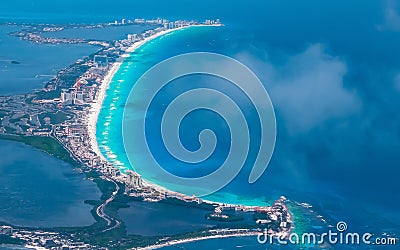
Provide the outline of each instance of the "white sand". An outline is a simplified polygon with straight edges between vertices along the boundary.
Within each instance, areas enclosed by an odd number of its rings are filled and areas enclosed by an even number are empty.
[[[125,51],[127,52],[122,56],[122,60],[113,64],[107,74],[104,78],[100,85],[95,102],[92,104],[88,119],[88,131],[90,140],[90,144],[93,151],[104,160],[107,161],[107,160],[101,152],[99,148],[96,136],[96,126],[99,114],[101,110],[103,102],[106,96],[106,92],[110,86],[112,80],[114,75],[119,69],[125,58],[129,57],[130,54],[138,49],[143,45],[159,37],[175,31],[185,29],[185,28],[198,27],[223,26],[220,24],[208,25],[204,25],[200,24],[200,25],[189,26],[172,29],[164,30],[135,43]],[[172,191],[166,188],[153,183],[143,179],[143,185],[151,187],[161,193],[166,193],[178,196],[185,197],[190,197],[190,196]],[[202,200],[205,202],[222,205],[224,204],[229,205],[225,203],[220,203],[206,200]],[[243,206],[249,208],[255,207],[253,206]],[[232,207],[238,204],[230,204]]]
[[[106,92],[108,89],[115,73],[118,71],[125,57],[126,59],[130,54],[146,43],[156,38],[172,32],[178,30],[185,28],[184,26],[183,28],[171,29],[162,31],[135,43],[131,47],[127,49],[125,54],[122,56],[122,60],[111,65],[110,69],[107,74],[102,81],[99,87],[95,102],[91,106],[87,122],[89,136],[90,140],[90,144],[94,152],[104,160],[106,159],[101,152],[98,145],[96,135],[96,126],[97,122],[102,106],[104,100],[106,96]]]
[[[138,248],[138,249],[143,250],[147,250],[158,249],[164,247],[177,245],[185,243],[193,242],[211,239],[227,238],[234,237],[238,237],[255,236],[259,234],[259,232],[249,232],[245,233],[230,234],[224,235],[215,235],[200,237],[177,240],[167,241],[166,243],[158,244],[142,248]]]
[[[99,156],[104,160],[107,161],[107,160],[101,152],[98,145],[96,134],[96,126],[99,114],[101,110],[103,102],[106,96],[106,92],[110,86],[112,80],[114,75],[119,69],[125,58],[129,57],[130,53],[134,52],[143,45],[159,37],[175,31],[184,29],[194,26],[188,26],[172,29],[164,30],[135,43],[125,51],[127,52],[122,56],[122,60],[113,64],[101,83],[95,101],[92,105],[87,120],[88,132],[90,140],[91,149]],[[179,194],[163,187],[147,181],[143,180],[144,186],[149,186],[162,193]],[[196,25],[196,27],[207,26],[211,26],[209,25]],[[218,24],[213,26],[219,26]]]
[[[151,41],[161,36],[165,35],[174,31],[180,30],[189,27],[183,27],[181,28],[171,29],[159,32],[136,43],[126,50],[126,53],[122,57],[122,61],[114,63],[103,80],[99,87],[98,93],[95,102],[91,106],[91,108],[87,122],[88,122],[88,131],[90,139],[90,143],[93,151],[104,160],[107,160],[100,151],[97,141],[96,134],[96,126],[99,114],[101,110],[103,102],[106,96],[106,92],[108,89],[115,73],[119,70],[120,67],[123,62],[123,59],[129,57],[130,53],[134,52],[136,50],[146,43]],[[210,236],[193,238],[178,240],[170,241],[162,244],[150,246],[142,249],[155,249],[167,246],[175,245],[184,243],[210,239],[233,237],[248,236],[257,235],[259,232],[249,232],[245,233],[241,233],[224,235],[214,235]],[[184,197],[189,197],[189,196],[175,192],[174,192],[163,187],[147,181],[143,180],[144,184],[151,187],[160,192],[165,193],[173,194]],[[210,201],[205,201],[211,203],[223,205],[223,203],[219,203]],[[255,206],[244,206],[243,207],[252,208]],[[195,25],[198,26],[212,26],[210,25]],[[236,206],[233,203],[232,206]],[[219,25],[213,25],[216,26],[221,26]]]

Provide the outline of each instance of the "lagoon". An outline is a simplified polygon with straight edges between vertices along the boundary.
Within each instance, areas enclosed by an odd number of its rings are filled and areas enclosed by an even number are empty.
[[[92,205],[85,204],[85,200],[97,200],[101,197],[101,192],[94,183],[86,179],[84,175],[73,169],[71,165],[55,158],[39,150],[18,142],[0,140],[0,152],[2,152],[2,157],[0,163],[0,221],[18,226],[31,227],[66,227],[91,225],[95,221],[91,214]]]
[[[119,215],[125,223],[127,227],[127,233],[132,234],[149,236],[162,235],[170,235],[195,231],[217,225],[216,221],[206,221],[205,216],[211,212],[201,209],[168,204],[163,203],[141,202],[129,202],[129,208],[124,208],[119,211]]]
[[[23,94],[31,92],[36,89],[43,88],[48,81],[56,75],[58,71],[73,63],[77,60],[97,51],[99,48],[94,46],[78,44],[78,45],[61,44],[57,45],[41,44],[34,44],[9,35],[10,32],[21,30],[22,26],[12,26],[0,25],[0,95],[6,95]],[[19,63],[12,63],[14,61]]]
[[[144,25],[122,25],[116,26],[108,26],[100,28],[88,28],[84,27],[72,28],[67,28],[61,31],[51,32],[46,32],[42,33],[42,37],[63,38],[75,38],[99,40],[111,41],[113,40],[126,39],[127,34],[140,34],[146,30],[154,28],[154,26]]]

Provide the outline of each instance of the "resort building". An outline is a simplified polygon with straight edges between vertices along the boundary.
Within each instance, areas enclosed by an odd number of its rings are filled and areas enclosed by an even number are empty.
[[[129,169],[126,173],[127,177],[127,185],[133,188],[141,188],[143,185],[141,176],[135,172],[130,170]]]
[[[13,228],[9,226],[1,226],[0,229],[0,235],[11,235],[13,232]]]

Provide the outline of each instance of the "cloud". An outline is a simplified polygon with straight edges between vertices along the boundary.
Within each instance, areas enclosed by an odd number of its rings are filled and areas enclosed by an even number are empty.
[[[394,82],[395,89],[399,92],[400,92],[400,73],[395,77]]]
[[[399,31],[400,29],[400,15],[397,9],[397,5],[395,1],[391,0],[387,0],[386,2],[385,13],[385,23],[382,28],[382,26],[380,26],[380,29],[385,29]]]
[[[294,133],[305,132],[331,119],[338,119],[346,117],[359,111],[361,107],[361,102],[358,97],[353,91],[349,90],[344,87],[343,79],[347,72],[347,65],[338,58],[329,55],[325,53],[324,48],[321,44],[316,44],[307,48],[304,52],[290,57],[282,64],[278,66],[271,64],[268,59],[264,62],[256,62],[247,55],[240,55],[240,60],[244,60],[252,68],[257,72],[264,83],[268,83],[267,87],[275,108],[278,114],[283,116],[285,122],[285,126],[289,131]]]

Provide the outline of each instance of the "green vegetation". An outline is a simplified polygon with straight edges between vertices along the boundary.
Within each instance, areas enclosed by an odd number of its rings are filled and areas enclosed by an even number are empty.
[[[37,93],[37,99],[42,100],[51,100],[57,98],[59,98],[61,95],[61,89],[55,89],[57,90],[45,91],[41,91]]]
[[[50,231],[56,231],[61,234],[68,235],[74,234],[75,240],[81,241],[93,245],[110,249],[127,249],[137,247],[143,247],[156,244],[165,236],[155,236],[153,237],[127,234],[125,224],[118,215],[118,209],[130,207],[128,202],[142,200],[142,198],[130,197],[124,193],[125,188],[124,184],[118,183],[119,187],[119,191],[116,195],[115,199],[104,208],[104,212],[109,216],[121,223],[118,227],[108,231],[103,231],[108,227],[107,222],[98,216],[96,212],[97,207],[104,203],[112,194],[116,189],[115,184],[103,178],[96,170],[84,171],[87,178],[93,180],[102,193],[100,200],[87,200],[85,203],[93,206],[91,213],[97,222],[89,226],[83,227],[53,228],[49,228]],[[0,135],[0,139],[22,142],[29,145],[44,151],[60,159],[68,162],[76,166],[84,167],[72,158],[67,150],[55,139],[51,137],[25,136]],[[176,205],[194,207],[206,210],[212,211],[214,206],[206,203],[198,204],[195,202],[187,202],[173,198],[169,198],[160,202]],[[209,231],[200,231],[180,234],[169,237],[169,240],[176,239],[185,239],[195,237],[211,235]],[[249,225],[243,221],[239,224],[230,224],[230,228],[253,228],[257,226],[253,225]],[[222,224],[212,228],[227,228]],[[20,244],[7,241],[3,241],[9,244]],[[236,219],[232,216],[231,219]],[[1,238],[0,242],[3,242]]]
[[[160,201],[160,203],[162,203],[176,205],[188,207],[192,207],[202,209],[209,211],[213,211],[215,207],[214,205],[207,203],[202,203],[198,204],[197,202],[187,202],[179,199],[173,198],[167,198],[165,199]]]
[[[13,134],[17,131],[14,129],[9,127],[5,127],[5,132],[8,134]]]
[[[19,126],[23,131],[27,131],[30,127],[30,126],[23,125],[19,125]]]
[[[51,155],[69,163],[74,166],[78,166],[78,163],[73,159],[68,151],[55,139],[51,137],[31,136],[18,136],[4,135],[0,135],[0,139],[21,142],[41,150]]]
[[[9,123],[10,122],[11,123],[15,123],[19,121],[24,118],[29,119],[30,118],[29,115],[26,114],[22,116],[14,119],[10,119]]]
[[[133,236],[126,235],[126,231],[125,224],[122,222],[120,226],[112,230],[104,232],[102,231],[107,227],[107,223],[97,215],[96,211],[97,207],[110,197],[115,190],[115,184],[102,178],[96,171],[93,170],[85,173],[86,177],[93,180],[102,193],[100,200],[88,200],[84,202],[93,206],[93,208],[91,212],[96,221],[93,225],[85,227],[57,228],[52,228],[49,230],[55,230],[63,234],[75,234],[78,239],[93,245],[98,245],[115,249],[125,249],[136,246],[145,246],[151,244],[155,244],[159,238],[157,237]],[[22,142],[29,145],[44,151],[58,158],[78,166],[77,162],[72,159],[69,153],[58,141],[51,137],[22,136],[0,135],[0,139]],[[128,202],[135,200],[141,200],[141,198],[130,197],[124,193],[125,188],[123,184],[118,184],[120,188],[113,202],[109,203],[105,208],[106,214],[120,221],[121,221],[118,215],[118,209],[129,207]]]
[[[62,111],[58,111],[55,113],[42,113],[38,115],[39,119],[41,123],[41,124],[45,124],[44,119],[46,117],[50,118],[51,124],[58,124],[62,123],[67,120],[71,118],[73,116]]]
[[[113,249],[125,249],[140,246],[145,246],[157,243],[160,237],[152,237],[132,235],[127,235],[124,222],[119,218],[118,209],[129,207],[128,202],[136,200],[142,200],[141,198],[131,197],[123,193],[125,189],[124,184],[118,184],[120,188],[113,202],[109,203],[105,208],[106,214],[122,222],[120,226],[112,230],[103,232],[107,225],[106,221],[99,217],[96,212],[97,207],[110,197],[115,190],[115,184],[102,178],[96,171],[93,170],[85,173],[86,177],[93,180],[102,193],[100,200],[88,200],[84,203],[94,206],[91,212],[96,221],[93,225],[85,227],[57,228],[52,228],[48,230],[60,232],[62,234],[75,234],[77,239],[94,245],[106,247]],[[79,166],[77,162],[71,158],[69,153],[58,141],[51,137],[23,136],[0,135],[0,139],[21,142],[44,151],[58,158],[71,163],[76,166]],[[19,244],[19,242],[12,242],[0,240],[0,242],[10,244]]]
[[[56,88],[57,89],[48,91],[42,90],[44,91],[37,92],[37,96],[36,99],[41,100],[49,100],[57,98],[60,98],[62,89],[64,89],[72,87],[75,83],[76,79],[78,78],[86,72],[89,67],[86,65],[82,65],[78,63],[75,63],[70,66],[68,71],[62,72],[64,73],[57,76],[59,81],[61,82],[61,85],[56,86]],[[46,86],[50,84],[54,84],[53,82],[49,82]]]
[[[105,208],[106,214],[121,222],[120,226],[112,230],[103,232],[104,229],[107,228],[107,223],[97,215],[96,211],[97,207],[103,203],[107,199],[108,199],[115,190],[115,184],[104,179],[95,171],[86,172],[86,176],[95,182],[102,193],[100,200],[89,200],[84,202],[94,206],[91,212],[96,221],[93,225],[85,227],[59,228],[55,230],[64,234],[75,234],[75,237],[79,240],[90,244],[109,248],[110,249],[126,249],[139,246],[145,246],[155,244],[159,239],[159,237],[152,237],[133,235],[126,235],[126,228],[124,222],[119,218],[118,211],[121,208],[129,207],[128,202],[136,200],[143,200],[140,198],[131,197],[123,193],[125,188],[123,184],[118,184],[120,189],[113,202],[109,203]]]
[[[10,236],[4,235],[0,235],[0,244],[4,244],[17,245],[23,245],[25,242],[19,239],[11,238]]]
[[[4,110],[0,110],[0,119],[6,116],[7,114],[8,116],[8,112]]]

